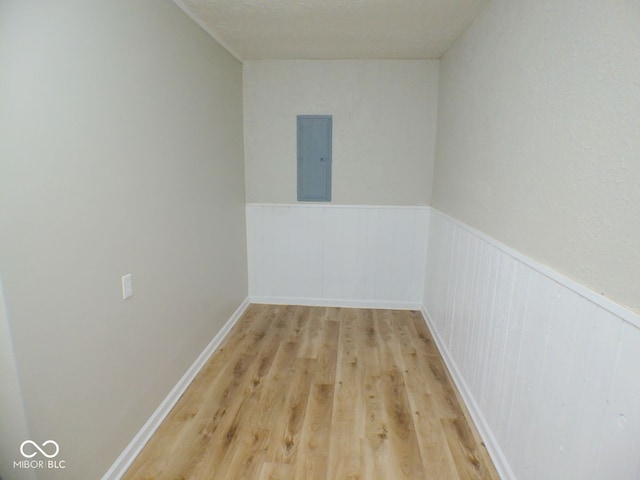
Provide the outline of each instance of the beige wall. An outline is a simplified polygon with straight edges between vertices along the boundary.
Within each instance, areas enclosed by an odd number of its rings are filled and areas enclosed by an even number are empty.
[[[2,285],[0,280],[0,399],[0,478],[7,480],[35,480],[35,472],[31,470],[13,469],[13,460],[20,460],[18,450],[21,443],[29,437],[20,384],[16,368],[14,352],[9,324],[6,315]]]
[[[640,312],[640,121],[640,4],[636,2],[607,2],[576,0],[494,0],[441,60],[438,133],[432,205],[602,294]]]
[[[41,479],[99,479],[247,294],[242,128],[242,66],[171,2],[153,0],[92,2],[65,0],[50,2],[11,0],[0,3],[0,269],[30,435],[37,441],[56,440],[68,470],[39,473]],[[134,297],[122,301],[120,276],[133,273]]]
[[[246,184],[248,202],[271,203],[296,203],[296,114],[333,114],[333,151],[332,202],[339,204],[374,204],[425,205],[430,202],[437,105],[438,61],[358,61],[345,60],[341,61],[251,61],[244,64],[244,109]]]

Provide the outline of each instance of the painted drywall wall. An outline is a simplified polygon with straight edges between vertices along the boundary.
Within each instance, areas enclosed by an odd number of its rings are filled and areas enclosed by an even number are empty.
[[[35,480],[35,472],[31,470],[13,469],[13,462],[22,460],[19,450],[21,443],[30,438],[29,437],[20,384],[15,363],[15,359],[10,329],[6,315],[2,283],[0,278],[0,377],[1,381],[0,396],[0,450],[0,478],[8,480]]]
[[[640,312],[640,134],[640,2],[610,2],[574,0],[495,0],[482,12],[440,62],[439,118],[432,205],[619,303]]]
[[[242,126],[242,66],[170,1],[118,0],[106,2],[9,0],[0,4],[0,254],[0,268],[29,431],[34,441],[55,440],[61,445],[57,460],[65,460],[67,469],[38,471],[38,479],[99,479],[247,295]],[[119,277],[132,272],[134,296],[123,302]]]
[[[427,205],[430,199],[437,107],[438,61],[351,61],[247,61],[243,67],[244,90],[245,160],[247,201],[255,203],[296,203],[296,114],[325,114],[333,116],[333,155],[332,202],[339,204]]]

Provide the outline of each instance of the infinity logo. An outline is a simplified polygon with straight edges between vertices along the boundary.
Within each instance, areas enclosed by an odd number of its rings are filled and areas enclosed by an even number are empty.
[[[59,446],[56,441],[50,440],[45,441],[41,446],[31,440],[25,440],[20,446],[20,451],[24,458],[32,458],[37,455],[38,451],[44,456],[48,458],[53,458],[57,456],[59,452]],[[25,453],[24,447],[28,444],[32,445],[37,451],[29,454]],[[43,448],[51,444],[55,448],[54,453],[48,454]]]

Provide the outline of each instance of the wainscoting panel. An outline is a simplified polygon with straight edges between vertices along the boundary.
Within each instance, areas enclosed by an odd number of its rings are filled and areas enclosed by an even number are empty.
[[[503,478],[523,480],[611,479],[638,480],[640,469],[640,317],[442,213],[432,208],[430,213],[429,236],[423,312]]]
[[[320,205],[316,204],[247,204],[248,263],[249,267],[249,293],[252,302],[340,305],[419,309],[422,301],[429,207]]]

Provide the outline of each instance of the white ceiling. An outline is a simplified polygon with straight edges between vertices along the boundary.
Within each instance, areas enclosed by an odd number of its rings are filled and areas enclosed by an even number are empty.
[[[173,0],[215,38],[241,60],[265,59],[439,59],[489,0]]]

